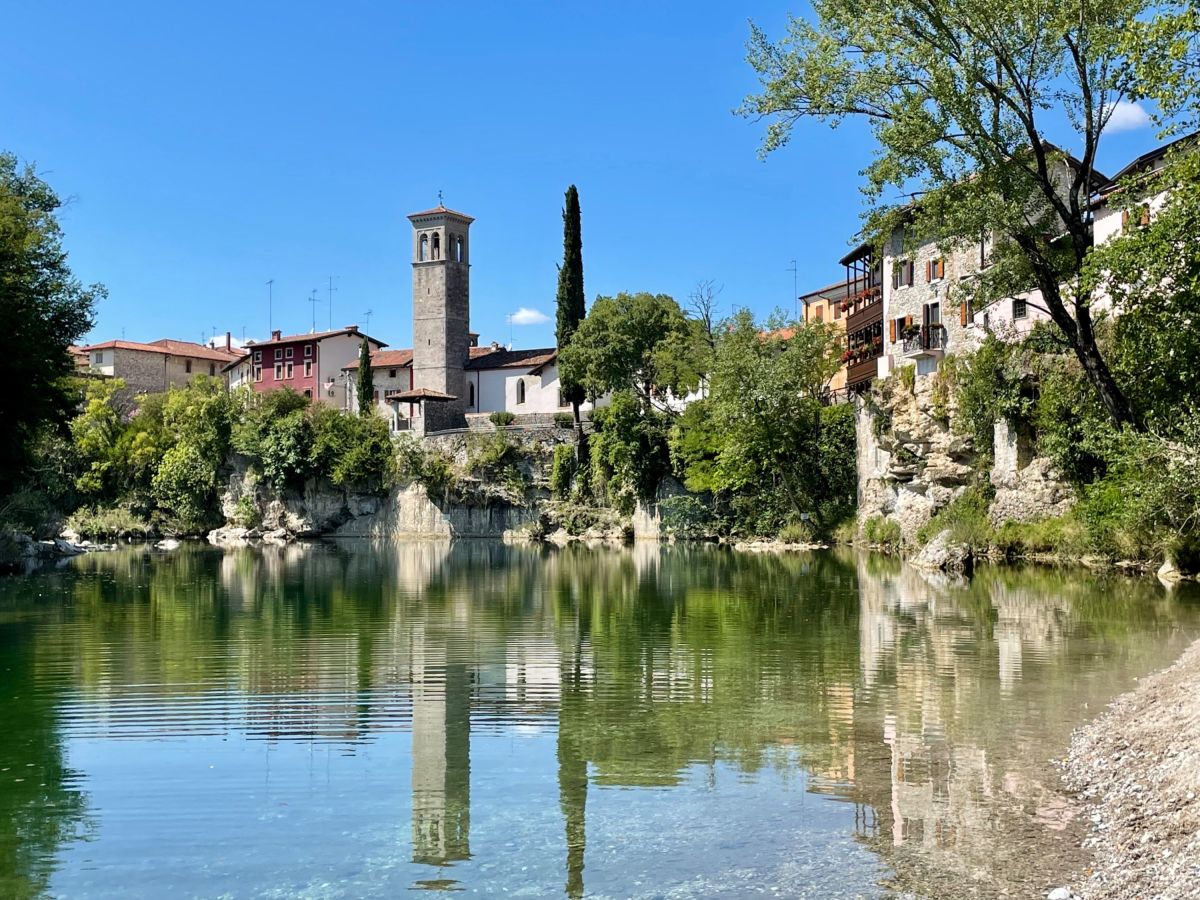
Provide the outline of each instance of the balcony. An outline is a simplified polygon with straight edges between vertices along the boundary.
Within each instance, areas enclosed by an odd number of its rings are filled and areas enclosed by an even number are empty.
[[[848,332],[853,332],[882,321],[882,292],[878,286],[872,286],[856,293],[850,297],[843,307],[846,317],[846,327]]]
[[[876,354],[862,360],[849,363],[847,369],[847,388],[853,391],[866,386],[876,377],[878,360],[882,354]]]
[[[902,337],[901,355],[907,358],[913,358],[943,355],[947,344],[947,333],[945,328],[940,325],[920,326],[916,333]]]

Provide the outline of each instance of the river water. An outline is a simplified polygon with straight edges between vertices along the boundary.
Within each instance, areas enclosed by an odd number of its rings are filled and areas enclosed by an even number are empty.
[[[1039,897],[1085,862],[1076,849],[1086,818],[1060,791],[1052,760],[1063,755],[1071,730],[1200,635],[1200,598],[1139,581],[1039,570],[986,570],[968,584],[923,575],[888,559],[836,553],[763,557],[704,547],[553,551],[470,542],[285,547],[228,552],[192,546],[168,554],[136,549],[76,558],[53,570],[0,581],[0,897],[393,897],[443,889],[484,897]]]

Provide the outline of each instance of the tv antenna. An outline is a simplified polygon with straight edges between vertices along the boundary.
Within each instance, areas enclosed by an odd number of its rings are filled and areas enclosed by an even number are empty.
[[[369,333],[370,325],[370,320],[373,314],[373,309],[368,308],[362,315],[365,321],[365,325],[364,330]]]
[[[273,319],[272,315],[273,301],[273,287],[274,279],[270,279],[265,283],[268,287],[268,306],[269,332],[273,330]]]
[[[315,333],[315,317],[316,305],[319,301],[317,294],[317,288],[313,288],[311,294],[311,295],[307,300],[312,306],[312,333]]]
[[[328,303],[329,323],[328,327],[332,332],[332,294],[337,290],[333,285],[334,278],[339,276],[330,275],[328,278]]]

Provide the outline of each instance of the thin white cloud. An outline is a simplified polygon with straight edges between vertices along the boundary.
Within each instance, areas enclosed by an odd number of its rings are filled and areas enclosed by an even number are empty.
[[[525,307],[520,307],[511,317],[512,324],[520,326],[537,325],[545,324],[549,321],[549,317],[541,311]]]
[[[1152,123],[1149,114],[1141,105],[1135,102],[1120,100],[1105,110],[1110,115],[1104,129],[1108,134],[1148,127]]]

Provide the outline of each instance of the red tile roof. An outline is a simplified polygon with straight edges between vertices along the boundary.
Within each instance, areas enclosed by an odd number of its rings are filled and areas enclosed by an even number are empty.
[[[381,350],[372,352],[370,356],[372,369],[382,368],[405,367],[411,365],[414,350],[408,349],[399,349],[397,350]],[[343,367],[343,371],[357,370],[360,362],[356,359]]]
[[[277,339],[273,339],[257,342],[248,342],[246,346],[259,349],[264,347],[304,341],[319,340],[344,335],[353,335],[367,340],[381,347],[386,347],[387,344],[358,330],[356,326],[334,330],[282,336]]]
[[[163,338],[149,343],[120,340],[112,340],[79,348],[80,352],[89,353],[94,350],[113,349],[122,349],[228,362],[240,355],[242,351],[228,351],[223,348],[212,348],[197,343]]]

